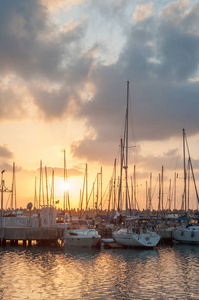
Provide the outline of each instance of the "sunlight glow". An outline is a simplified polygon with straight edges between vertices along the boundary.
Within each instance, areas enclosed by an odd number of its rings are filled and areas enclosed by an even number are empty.
[[[61,185],[61,190],[64,191],[68,191],[70,188],[68,180],[67,182],[63,182]]]

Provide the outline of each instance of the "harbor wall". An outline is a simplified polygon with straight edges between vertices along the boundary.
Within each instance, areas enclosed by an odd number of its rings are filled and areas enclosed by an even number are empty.
[[[0,239],[3,240],[27,240],[46,241],[57,241],[58,239],[58,231],[56,227],[44,228],[19,227],[0,227]]]

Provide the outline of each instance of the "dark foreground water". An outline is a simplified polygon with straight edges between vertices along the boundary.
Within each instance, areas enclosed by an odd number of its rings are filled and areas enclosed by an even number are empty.
[[[52,247],[54,248],[34,246],[24,248],[21,244],[17,247],[0,247],[0,299],[75,299],[199,299],[199,246],[194,246],[176,245],[172,247],[160,247],[155,250],[143,250],[121,249],[114,250],[80,249],[69,249],[62,247]]]

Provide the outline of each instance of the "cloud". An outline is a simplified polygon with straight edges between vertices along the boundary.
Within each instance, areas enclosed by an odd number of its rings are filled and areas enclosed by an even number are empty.
[[[56,168],[48,167],[47,166],[47,171],[51,176],[53,169],[54,171],[54,175],[60,177],[64,177],[64,169],[62,168],[54,167]],[[77,169],[73,168],[67,168],[67,176],[70,177],[82,176],[83,174],[83,172]],[[45,172],[45,168],[42,169],[44,175]],[[37,169],[38,172],[40,172],[40,169]]]
[[[138,4],[136,8],[136,10],[133,14],[133,18],[135,22],[136,23],[140,22],[152,15],[154,7],[154,4],[155,3],[151,2],[147,4]]]
[[[9,159],[12,158],[13,158],[13,153],[8,149],[7,145],[2,145],[4,146],[0,146],[0,157]]]
[[[35,103],[46,118],[54,116],[59,117],[68,107],[68,102],[71,103],[71,98],[75,100],[75,86],[73,77],[79,73],[74,74],[76,68],[74,61],[79,65],[82,64],[82,72],[85,72],[85,68],[90,69],[84,62],[85,58],[82,54],[80,42],[83,37],[86,26],[84,20],[74,26],[64,30],[58,27],[44,8],[39,1],[31,1],[27,4],[25,0],[21,0],[17,3],[9,0],[1,4],[0,16],[1,20],[0,39],[2,46],[0,49],[0,63],[1,65],[0,76],[7,76],[11,74],[21,80]],[[23,97],[16,97],[11,89],[9,96],[5,90],[3,96],[3,92],[0,99],[5,117],[9,117],[8,111],[6,114],[6,106],[9,104],[3,100],[6,96],[17,104],[11,103],[11,107],[15,110],[16,105],[21,111],[23,106]],[[18,113],[13,114],[17,119]],[[50,87],[56,86],[54,90]],[[45,85],[40,84],[45,81]]]
[[[70,15],[66,14],[66,21],[60,26],[54,19],[47,7],[51,6],[52,2],[20,0],[16,2],[8,0],[1,3],[0,16],[0,37],[1,45],[0,50],[1,78],[13,73],[13,78],[18,78],[18,86],[23,85],[23,92],[16,93],[17,88],[10,88],[13,79],[10,79],[7,89],[1,87],[0,101],[1,107],[1,119],[22,118],[26,115],[31,115],[33,104],[35,113],[49,121],[67,117],[82,121],[86,124],[85,135],[81,140],[74,140],[71,149],[73,156],[108,164],[112,164],[114,158],[119,156],[119,148],[120,140],[123,136],[126,102],[126,80],[130,80],[129,134],[130,144],[148,140],[157,141],[180,135],[182,126],[186,125],[189,129],[190,134],[198,133],[199,123],[198,115],[199,105],[198,97],[199,91],[198,80],[192,80],[198,78],[199,54],[198,26],[199,22],[199,3],[192,5],[187,1],[177,1],[166,6],[157,14],[151,1],[146,5],[139,5],[135,10],[130,1],[85,2],[77,9],[79,20],[71,23]],[[101,49],[107,49],[115,59],[103,59]],[[137,22],[133,23],[128,11],[132,11]],[[66,6],[68,2],[59,1],[58,7]],[[117,53],[114,57],[114,47]]]
[[[170,9],[170,3],[160,15],[154,15],[149,18],[143,20],[135,25],[131,25],[126,36],[126,42],[120,55],[118,61],[114,64],[106,66],[101,65],[94,69],[92,78],[96,88],[96,92],[91,102],[83,103],[78,115],[87,119],[88,128],[95,128],[95,139],[86,138],[73,144],[72,152],[75,156],[82,156],[97,160],[105,158],[100,153],[106,152],[106,156],[109,151],[114,154],[113,144],[117,147],[124,127],[124,123],[126,100],[126,93],[124,85],[127,78],[130,80],[130,88],[131,110],[129,113],[131,119],[130,124],[133,130],[133,135],[137,142],[144,140],[165,140],[170,137],[179,136],[185,122],[191,134],[197,133],[199,122],[197,114],[199,107],[198,95],[199,91],[199,87],[197,81],[191,83],[189,78],[193,78],[198,71],[199,59],[199,42],[195,30],[199,22],[199,4],[187,8],[188,2],[178,2],[174,9]],[[180,15],[181,17],[177,23],[169,21],[175,19]],[[166,17],[169,9],[169,20]]]
[[[57,1],[51,0],[41,0],[41,2],[51,13],[56,11],[60,9],[66,9],[68,10],[73,8],[71,7],[78,5],[86,0],[72,0],[68,1],[64,0],[55,0]]]

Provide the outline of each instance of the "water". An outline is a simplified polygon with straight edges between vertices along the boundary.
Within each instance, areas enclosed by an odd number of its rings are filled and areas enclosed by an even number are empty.
[[[57,299],[150,299],[199,299],[199,247],[180,245],[159,247],[155,250],[112,249],[108,250],[100,249],[69,249],[62,247],[40,247],[35,245],[24,248],[21,244],[17,247],[0,247],[0,299]]]

